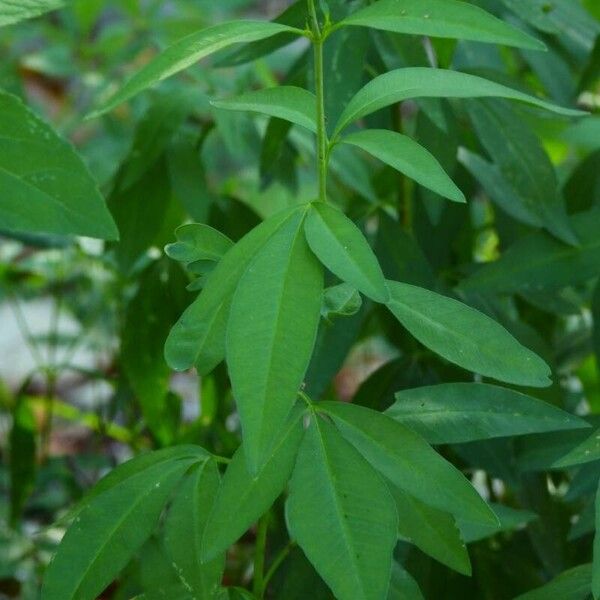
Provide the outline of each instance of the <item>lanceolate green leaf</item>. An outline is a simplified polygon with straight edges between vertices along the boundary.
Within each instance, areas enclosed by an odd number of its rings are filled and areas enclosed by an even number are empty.
[[[385,302],[388,297],[383,274],[375,256],[363,234],[354,223],[339,210],[322,202],[314,202],[307,217],[305,226],[306,238],[311,249],[328,269],[343,281],[352,285],[364,294],[379,302]]]
[[[0,222],[3,229],[18,232],[79,235],[112,240],[118,239],[118,231],[94,180],[85,165],[70,143],[63,139],[46,123],[35,114],[17,97],[0,90]]]
[[[291,86],[280,86],[273,88],[248,92],[233,98],[221,100],[214,100],[210,103],[219,109],[254,112],[283,119],[306,128],[316,134],[317,128],[316,105],[316,98],[314,94],[302,88]]]
[[[503,253],[499,260],[485,265],[460,284],[463,289],[473,291],[510,293],[522,291],[531,291],[554,290],[567,285],[582,283],[596,277],[600,270],[600,208],[596,208],[570,217],[572,228],[580,244],[578,248],[563,243],[544,232],[537,232],[519,239]]]
[[[584,564],[565,571],[543,586],[526,593],[519,596],[514,600],[586,600],[590,594],[592,575],[592,564]]]
[[[201,564],[201,544],[210,512],[213,506],[220,481],[219,473],[214,460],[208,460],[192,468],[182,483],[170,508],[165,524],[165,543],[174,567],[180,579],[190,592],[192,597],[212,599],[220,585],[225,563],[225,554],[221,553],[205,564]]]
[[[202,292],[183,314],[170,333],[165,346],[165,357],[168,364],[174,369],[180,371],[196,366],[200,374],[205,374],[214,368],[225,357],[225,334],[231,299],[241,276],[257,252],[297,209],[293,208],[275,215],[254,229],[228,251],[210,275]]]
[[[288,421],[282,430],[263,466],[255,476],[248,471],[243,445],[238,449],[228,466],[216,496],[213,508],[205,528],[202,546],[203,562],[212,560],[215,556],[224,551],[247,531],[270,507],[283,490],[291,474],[304,430],[302,422],[304,412],[301,405],[293,410]]]
[[[528,35],[510,26],[473,4],[451,0],[380,0],[375,3],[352,14],[341,22],[340,26],[351,25],[368,27],[392,32],[493,43],[538,50],[546,49],[544,44]]]
[[[391,71],[375,78],[359,91],[350,102],[338,121],[333,138],[335,139],[349,124],[387,106],[407,99],[432,97],[451,98],[499,97],[519,101],[546,109],[562,115],[573,116],[584,114],[580,111],[561,107],[524,93],[474,75],[449,70],[420,67],[412,67]]]
[[[398,523],[400,536],[414,544],[424,552],[449,567],[465,575],[471,575],[471,567],[468,553],[465,544],[461,538],[459,530],[453,517],[448,513],[429,506],[392,485],[391,490],[395,500],[398,514]]]
[[[260,250],[240,280],[233,299],[227,331],[226,353],[233,393],[237,404],[244,435],[245,449],[250,471],[256,474],[266,459],[279,429],[284,423],[296,399],[312,354],[319,322],[323,285],[323,269],[308,247],[303,230],[305,210],[295,213]]]
[[[187,36],[176,42],[158,55],[147,65],[138,72],[115,93],[100,104],[90,117],[95,117],[110,110],[146,89],[192,65],[201,59],[217,51],[238,43],[245,43],[263,39],[285,32],[302,34],[299,30],[280,24],[269,22],[247,20],[249,21],[235,21],[218,24]]]
[[[374,467],[398,487],[429,505],[457,516],[464,516],[492,526],[497,524],[496,517],[472,486],[456,468],[442,458],[416,433],[385,415],[360,406],[338,402],[324,402],[318,406],[329,414],[342,433]]]
[[[455,202],[466,202],[464,195],[453,182],[433,155],[422,146],[407,136],[389,130],[365,130],[345,136],[340,142],[358,147],[411,178],[420,184]]]
[[[541,143],[524,120],[517,115],[505,101],[485,99],[467,101],[467,109],[479,140],[502,174],[517,194],[518,201],[524,205],[524,209],[533,212],[550,232],[567,243],[577,245],[577,239],[572,230],[566,211],[563,199],[558,189],[558,179],[554,168]]]
[[[588,463],[596,460],[600,460],[600,429],[596,429],[589,437],[578,444],[567,453],[563,453],[562,457],[552,463],[552,468],[565,468]]]
[[[449,383],[406,390],[396,393],[396,403],[386,411],[388,415],[419,433],[431,444],[458,443],[490,438],[520,435],[550,431],[590,427],[586,422],[545,402],[507,388],[482,383]]]
[[[290,484],[290,492],[286,508],[288,526],[292,538],[296,540],[308,558],[339,600],[378,600],[385,598],[389,582],[393,550],[397,537],[397,516],[394,502],[384,482],[360,454],[345,441],[332,425],[315,415],[302,442]]]
[[[464,368],[492,378],[514,384],[541,387],[550,385],[550,369],[542,359],[519,343],[506,329],[486,315],[458,301],[422,288],[396,282],[388,282],[391,298],[388,307],[396,317],[421,343],[450,361]]]
[[[6,25],[18,22],[27,19],[39,16],[47,12],[62,8],[65,4],[65,0],[0,0],[0,27]]]
[[[118,574],[154,530],[164,506],[177,483],[195,459],[179,459],[150,467],[127,479],[92,499],[75,519],[65,536],[46,573],[42,593],[42,600],[94,600]]]

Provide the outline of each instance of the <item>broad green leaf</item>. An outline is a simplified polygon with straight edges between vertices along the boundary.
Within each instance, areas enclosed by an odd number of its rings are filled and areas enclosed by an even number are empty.
[[[489,505],[498,518],[499,524],[493,527],[485,526],[480,523],[475,523],[466,518],[457,518],[456,522],[461,534],[462,539],[467,543],[475,542],[489,537],[503,531],[511,531],[522,528],[538,518],[538,515],[530,511],[517,509],[498,504],[491,504]]]
[[[306,238],[311,249],[325,266],[335,275],[343,281],[350,284],[367,296],[378,302],[386,302],[388,295],[383,274],[375,256],[365,237],[355,224],[338,209],[322,202],[314,202],[307,216],[305,226]]]
[[[562,138],[569,143],[581,146],[589,150],[593,150],[600,149],[600,117],[596,116],[592,116],[578,121],[568,128],[562,134]]]
[[[0,222],[3,230],[20,232],[86,236],[112,240],[118,239],[118,232],[95,181],[71,144],[62,138],[46,123],[35,114],[17,97],[0,90]]]
[[[381,109],[404,100],[416,98],[458,98],[499,97],[519,101],[567,116],[575,116],[586,114],[579,111],[558,106],[519,91],[477,76],[455,71],[422,67],[413,67],[390,71],[377,77],[364,86],[352,99],[337,123],[333,140],[351,123]]]
[[[225,333],[230,307],[230,302],[240,278],[257,252],[297,210],[293,208],[275,215],[251,231],[226,253],[209,276],[203,290],[198,297],[186,310],[170,332],[165,345],[165,358],[170,367],[179,372],[195,366],[200,374],[207,374],[225,357]]]
[[[141,454],[123,463],[111,471],[94,485],[74,508],[68,513],[67,518],[73,518],[90,504],[95,498],[121,484],[130,478],[156,465],[174,461],[193,459],[197,462],[203,461],[209,457],[208,452],[201,447],[196,445],[187,444],[175,446]]]
[[[391,298],[388,307],[405,328],[427,347],[451,362],[471,371],[505,382],[536,387],[550,386],[550,369],[542,359],[519,343],[505,328],[486,315],[458,301],[422,288],[396,282],[388,282]]]
[[[396,507],[398,514],[398,528],[400,536],[415,545],[427,554],[449,567],[465,575],[471,575],[471,567],[468,553],[465,545],[461,538],[459,530],[453,517],[448,513],[423,503],[395,486],[391,486],[391,491],[396,503]]]
[[[592,298],[591,309],[593,320],[592,343],[595,356],[596,364],[600,370],[600,279],[595,286]]]
[[[545,50],[545,45],[534,38],[508,25],[499,19],[476,6],[468,3],[451,0],[381,0],[352,14],[341,22],[338,26],[361,26],[399,33],[485,42],[538,50]]]
[[[518,596],[515,600],[586,600],[590,595],[592,575],[592,564],[583,564],[565,571],[543,586],[526,593]]]
[[[306,128],[315,133],[317,129],[316,104],[316,98],[314,94],[300,87],[288,86],[280,86],[261,90],[248,92],[233,98],[221,100],[213,100],[210,104],[219,109],[254,112],[282,119]]]
[[[589,427],[588,423],[548,403],[507,388],[482,383],[449,383],[406,390],[396,393],[396,403],[385,413],[420,434],[431,444],[459,443],[492,438]]]
[[[165,524],[165,543],[174,567],[179,577],[191,594],[199,598],[213,598],[219,588],[225,564],[225,554],[221,553],[212,560],[203,564],[201,560],[201,544],[210,512],[213,508],[216,494],[219,488],[220,478],[218,469],[214,460],[208,460],[192,468],[178,490],[175,498],[170,507]]]
[[[570,217],[571,225],[580,245],[576,247],[564,244],[544,232],[536,232],[519,239],[505,251],[498,260],[485,265],[460,284],[461,289],[471,291],[511,293],[522,291],[531,291],[554,290],[566,286],[585,282],[597,276],[600,272],[600,237],[598,233],[600,226],[600,208],[594,208],[588,211]]]
[[[268,38],[234,48],[224,53],[225,55],[216,60],[215,66],[220,67],[225,67],[238,66],[250,62],[255,61],[294,41],[298,36],[294,33],[286,33],[284,32]],[[279,23],[299,29],[306,28],[306,7],[305,0],[297,0],[274,19],[274,23]]]
[[[572,230],[566,211],[564,201],[558,189],[558,179],[553,165],[537,137],[530,129],[525,120],[519,117],[505,101],[489,100],[471,100],[466,103],[470,118],[481,143],[517,196],[524,208],[538,216],[542,224],[555,236],[567,243],[577,245],[577,239]]]
[[[324,291],[323,304],[321,311],[322,316],[326,319],[331,320],[339,316],[351,316],[356,314],[362,307],[362,300],[358,290],[346,282],[329,288]]]
[[[245,43],[265,39],[283,32],[302,34],[302,32],[288,26],[271,22],[246,20],[221,23],[187,36],[179,40],[160,53],[149,63],[128,80],[118,91],[102,102],[88,118],[93,118],[111,110],[115,107],[155,84],[189,67],[203,58],[217,51],[239,43]]]
[[[336,402],[324,402],[318,406],[332,417],[335,423],[342,433],[372,465],[399,488],[429,505],[454,515],[468,517],[484,524],[497,525],[496,517],[465,477],[451,464],[447,462],[440,456],[416,433],[385,415],[369,409],[355,405]]]
[[[564,468],[588,463],[600,459],[600,429],[596,429],[591,435],[573,448],[552,464],[552,468]]]
[[[263,466],[255,476],[248,471],[243,445],[238,449],[228,466],[217,493],[212,511],[206,524],[202,545],[203,562],[212,560],[215,556],[224,551],[245,533],[270,507],[283,490],[292,472],[298,450],[304,432],[302,421],[304,411],[299,408],[293,410],[288,422],[282,429]]]
[[[93,600],[111,583],[153,531],[158,522],[160,515],[174,488],[195,459],[181,459],[152,466],[136,474],[93,498],[78,515],[68,530],[46,572],[42,592],[42,600]]]
[[[297,542],[315,568],[339,600],[379,600],[386,597],[391,571],[392,553],[397,537],[397,515],[393,499],[385,483],[365,460],[339,433],[330,423],[315,415],[303,439],[290,484],[290,491],[286,506],[286,516],[291,537]]]
[[[458,158],[461,163],[478,182],[489,196],[491,200],[510,216],[523,223],[538,228],[542,226],[542,220],[532,207],[528,207],[523,203],[515,190],[503,175],[498,166],[489,162],[477,154],[471,152],[464,148],[459,148]]]
[[[394,561],[392,568],[392,573],[387,598],[387,600],[425,600],[417,583],[409,573],[396,562]]]
[[[42,15],[47,12],[59,9],[65,6],[65,0],[0,0],[0,27]]]
[[[271,238],[259,251],[240,280],[233,299],[227,330],[226,353],[233,393],[239,412],[244,438],[245,452],[250,471],[256,474],[267,457],[278,431],[283,425],[295,401],[306,372],[314,346],[319,322],[323,287],[323,269],[307,246],[303,228],[306,208],[295,213]]]
[[[168,256],[174,260],[190,265],[198,261],[219,261],[231,248],[234,244],[229,238],[217,230],[203,223],[191,223],[180,226],[175,232],[177,242],[169,244],[165,247],[165,251]]]
[[[422,146],[407,136],[389,130],[364,130],[342,138],[341,142],[358,147],[411,178],[421,185],[455,202],[466,202],[464,195],[453,182],[433,155]]]

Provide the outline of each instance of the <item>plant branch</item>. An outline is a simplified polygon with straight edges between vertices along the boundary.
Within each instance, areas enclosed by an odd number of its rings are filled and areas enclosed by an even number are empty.
[[[314,0],[308,0],[308,4],[314,56],[314,68],[315,90],[317,101],[317,167],[319,186],[319,200],[326,201],[327,197],[328,142],[326,124],[324,86],[323,45],[327,34],[320,26],[315,5]]]
[[[262,599],[265,589],[265,577],[264,572],[266,548],[267,534],[269,516],[268,512],[259,519],[257,527],[257,535],[254,562],[253,593],[257,598]]]

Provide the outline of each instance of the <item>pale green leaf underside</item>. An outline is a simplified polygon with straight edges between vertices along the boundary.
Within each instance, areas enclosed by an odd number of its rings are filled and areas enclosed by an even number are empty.
[[[61,8],[66,5],[64,0],[0,0],[0,27],[18,22],[27,19],[39,16],[47,12]]]
[[[387,306],[406,329],[424,345],[449,361],[473,372],[505,382],[523,386],[544,387],[550,385],[550,369],[542,359],[519,343],[506,329],[486,315],[454,299],[418,287],[396,282],[387,282],[392,297]]]
[[[241,276],[257,252],[298,208],[292,208],[278,213],[251,231],[225,254],[209,277],[203,290],[198,297],[186,310],[172,329],[165,344],[165,358],[170,367],[181,372],[195,366],[201,374],[211,371],[225,356],[225,334],[231,299]]]
[[[218,109],[253,112],[282,119],[301,126],[316,134],[317,128],[316,99],[314,94],[305,89],[293,86],[282,86],[249,92],[233,98],[221,100],[214,100],[210,103]]]
[[[46,123],[36,115],[17,97],[0,90],[0,228],[11,231],[65,235],[79,235],[114,240],[118,238],[118,231],[94,180],[83,162],[70,143],[63,139]]]
[[[478,383],[449,383],[400,391],[396,395],[396,401],[385,413],[422,435],[431,444],[459,443],[500,437],[522,435],[560,430],[584,428],[589,426],[585,421],[541,400],[504,387]]]
[[[341,142],[358,147],[414,180],[421,185],[453,201],[462,203],[466,202],[464,195],[454,183],[434,156],[422,146],[407,136],[389,130],[363,130],[342,138]]]
[[[189,67],[203,58],[217,51],[238,43],[246,43],[261,40],[285,32],[301,32],[291,27],[271,22],[247,20],[222,23],[189,35],[179,40],[164,50],[126,82],[117,92],[101,103],[89,117],[96,117],[110,110],[151,86]]]
[[[226,354],[234,397],[236,401],[244,434],[245,450],[251,472],[256,473],[262,464],[280,428],[284,423],[295,401],[311,357],[319,322],[323,285],[323,269],[308,247],[303,231],[304,209],[295,213],[271,238],[259,251],[240,280],[233,299],[227,331]]]
[[[288,421],[273,446],[263,466],[254,477],[248,470],[243,445],[237,450],[228,466],[216,496],[213,509],[206,525],[202,542],[203,560],[210,560],[219,553],[224,551],[247,531],[270,507],[283,490],[291,474],[304,430],[302,424],[303,406],[293,410]]]
[[[558,106],[535,97],[480,77],[455,71],[422,67],[411,67],[391,71],[377,77],[364,86],[352,99],[340,117],[335,130],[334,139],[351,123],[387,106],[407,99],[435,97],[444,98],[469,98],[496,97],[510,99],[540,107],[565,116],[576,116],[584,114],[583,112]]]
[[[339,600],[378,600],[385,598],[391,571],[392,553],[397,537],[397,516],[394,502],[386,485],[368,463],[345,441],[331,424],[315,416],[305,434],[290,483],[290,491],[286,507],[287,520],[291,537],[296,540],[308,558]]]
[[[385,281],[381,268],[372,250],[364,236],[358,227],[338,209],[322,202],[314,202],[307,217],[305,226],[306,238],[311,249],[325,266],[335,275],[343,281],[350,284],[367,296],[378,302],[385,302],[388,297]]]
[[[157,464],[144,470],[92,499],[75,519],[65,535],[58,550],[45,575],[41,600],[76,600],[96,598],[127,564],[134,554],[150,535],[155,527],[165,504],[177,483],[195,459],[180,459],[163,464]]]
[[[367,460],[376,469],[398,487],[429,505],[452,514],[457,517],[465,517],[488,526],[497,526],[497,518],[466,478],[452,465],[435,452],[421,436],[384,414],[356,405],[337,402],[324,402],[318,406],[330,415],[344,436]]]
[[[473,4],[451,0],[381,0],[352,14],[342,21],[340,25],[364,26],[391,32],[492,43],[537,50],[545,50],[545,45],[534,38],[512,27]]]

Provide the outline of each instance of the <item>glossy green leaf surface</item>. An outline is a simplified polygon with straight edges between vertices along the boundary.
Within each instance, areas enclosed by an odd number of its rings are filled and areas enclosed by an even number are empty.
[[[191,469],[178,489],[174,500],[171,505],[165,523],[165,544],[174,568],[181,581],[193,596],[204,598],[215,597],[220,585],[225,565],[225,553],[220,554],[210,561],[202,564],[201,545],[209,515],[213,507],[220,480],[218,469],[214,460],[207,460]]]
[[[418,434],[385,415],[366,408],[350,404],[326,402],[319,405],[333,420],[342,433],[373,466],[398,487],[429,505],[457,516],[465,516],[489,525],[495,525],[497,521],[495,516],[465,477],[452,465],[439,456]]]
[[[561,107],[525,93],[477,76],[450,70],[419,67],[411,67],[391,71],[375,78],[358,92],[346,107],[335,128],[334,138],[351,123],[392,104],[414,98],[464,98],[497,97],[519,101],[567,116],[576,116],[584,114],[580,111]]]
[[[391,297],[388,308],[412,335],[427,347],[448,360],[464,368],[495,379],[519,385],[542,387],[550,384],[550,369],[542,359],[519,343],[506,329],[486,315],[454,299],[418,287],[396,282],[387,282]]]
[[[340,434],[330,423],[315,415],[302,442],[290,484],[290,492],[286,507],[287,521],[291,536],[295,539],[315,568],[340,600],[378,600],[385,597],[389,585],[393,549],[396,542],[397,516],[393,499],[384,482],[365,460]]]
[[[382,271],[373,252],[363,234],[354,223],[339,210],[327,204],[320,202],[316,202],[311,205],[305,224],[306,238],[311,249],[319,259],[329,270],[343,281],[352,285],[361,292],[378,302],[385,302],[388,296]]]
[[[196,366],[200,374],[211,371],[225,357],[225,335],[230,306],[230,302],[240,278],[258,251],[296,210],[290,209],[275,215],[254,229],[228,251],[210,275],[203,290],[198,297],[186,310],[170,332],[165,345],[165,358],[171,368],[180,371]]]
[[[144,90],[169,77],[187,68],[208,55],[238,43],[245,43],[268,38],[277,34],[286,32],[290,33],[296,30],[285,25],[269,22],[247,20],[221,23],[182,38],[157,55],[154,59],[134,75],[110,97],[100,103],[90,118],[98,116],[110,110],[133,97]]]
[[[60,547],[45,575],[42,596],[43,600],[94,600],[118,574],[155,528],[163,508],[176,485],[192,463],[190,459],[181,459],[150,467],[132,476],[92,499],[78,515],[65,535]]]
[[[16,2],[13,0],[0,0],[0,27],[39,16],[47,12],[62,8],[66,5],[64,0],[19,0]]]
[[[273,88],[248,92],[233,98],[221,100],[214,100],[210,103],[218,109],[254,112],[282,119],[301,126],[315,133],[317,129],[316,106],[316,97],[310,92],[302,88],[291,86],[280,86]]]
[[[399,33],[468,40],[540,50],[545,48],[544,44],[528,35],[514,28],[480,8],[467,2],[448,0],[381,0],[352,14],[341,22],[341,25],[350,25],[361,26]]]
[[[471,567],[467,550],[454,519],[450,514],[427,505],[393,485],[391,489],[395,501],[398,514],[398,524],[400,537],[407,540],[435,559],[453,569],[465,575],[471,575]]]
[[[478,383],[449,383],[400,391],[396,395],[396,402],[385,413],[417,432],[433,444],[460,443],[474,440],[589,427],[586,422],[545,402],[508,388]]]
[[[227,330],[226,352],[233,393],[239,411],[245,442],[245,451],[251,473],[256,473],[264,463],[278,431],[285,421],[296,399],[312,354],[319,322],[323,287],[323,270],[309,248],[303,230],[305,210],[295,213],[271,238],[259,251],[240,280],[233,299]]]
[[[275,500],[282,492],[291,474],[304,430],[302,424],[303,412],[300,407],[294,409],[273,446],[263,466],[256,475],[252,475],[248,469],[243,446],[238,449],[228,466],[217,492],[213,508],[205,528],[202,544],[203,561],[210,561],[219,553],[224,551],[248,530],[271,506]]]
[[[0,199],[0,222],[3,229],[18,232],[46,233],[62,235],[78,235],[113,240],[119,237],[118,231],[94,180],[87,168],[70,143],[61,137],[17,97],[0,90],[0,187],[2,191]]]
[[[466,202],[464,195],[450,178],[432,154],[422,146],[407,136],[387,130],[365,130],[343,137],[341,142],[358,147],[414,180],[418,183],[455,202]]]

